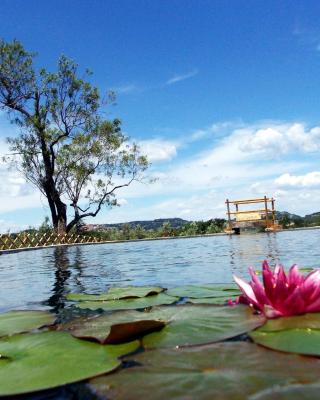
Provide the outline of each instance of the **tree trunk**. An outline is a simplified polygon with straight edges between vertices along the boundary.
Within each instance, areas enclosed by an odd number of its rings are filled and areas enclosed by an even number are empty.
[[[44,186],[45,194],[47,198],[50,209],[51,214],[52,224],[56,233],[61,234],[66,234],[67,230],[67,208],[66,204],[61,201],[60,197],[55,188],[53,180],[49,179]]]
[[[56,230],[58,234],[66,234],[67,232],[67,212],[66,214],[67,209],[66,204],[64,204],[60,199],[56,202],[57,216],[58,216],[57,221],[57,225]]]
[[[76,226],[81,219],[81,217],[78,209],[77,206],[74,206],[74,219],[70,221],[66,228],[66,231],[67,233],[70,232],[71,229]]]

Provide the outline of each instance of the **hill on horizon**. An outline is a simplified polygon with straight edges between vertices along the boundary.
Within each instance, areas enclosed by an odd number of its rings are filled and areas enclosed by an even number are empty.
[[[107,224],[99,224],[99,227],[103,229],[114,228],[120,228],[124,226],[124,225],[128,225],[133,228],[138,226],[138,225],[147,230],[154,229],[158,229],[162,227],[164,223],[170,223],[171,227],[175,228],[179,228],[191,222],[180,218],[158,218],[160,219],[148,220],[133,221],[121,223]]]
[[[196,221],[190,220],[185,220],[181,218],[160,218],[152,220],[139,220],[119,223],[103,224],[88,224],[85,226],[92,228],[89,230],[105,230],[114,228],[122,230],[123,226],[128,226],[132,228],[139,226],[146,230],[156,230],[163,227],[164,223],[169,223],[172,228],[179,228]],[[302,216],[292,213],[285,211],[276,211],[276,219],[280,221],[282,220],[294,221],[296,225],[306,226],[315,225],[320,225],[320,212],[316,212]]]

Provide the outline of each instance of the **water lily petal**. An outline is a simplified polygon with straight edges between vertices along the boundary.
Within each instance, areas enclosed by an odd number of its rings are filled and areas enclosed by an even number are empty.
[[[297,265],[292,265],[287,276],[284,269],[281,264],[277,264],[273,271],[270,267],[267,261],[263,261],[262,267],[263,285],[260,281],[252,267],[248,268],[252,279],[250,283],[246,283],[239,278],[234,277],[243,294],[239,299],[240,303],[248,304],[263,312],[267,318],[275,318],[281,316],[285,316],[300,315],[309,312],[320,312],[320,269],[314,270],[305,277],[300,273]]]
[[[297,264],[295,264],[291,266],[288,273],[288,283],[290,287],[293,285],[298,286],[296,285],[301,285],[304,281],[305,279],[303,275],[303,274],[300,273]]]
[[[270,303],[273,304],[275,295],[274,286],[275,282],[273,273],[269,266],[267,261],[264,261],[262,266],[263,272],[262,270],[263,282],[264,286],[266,295],[269,300]]]
[[[320,284],[320,269],[315,269],[307,275],[304,281],[305,286],[310,285],[315,283],[316,285]]]
[[[306,304],[302,295],[301,290],[298,286],[283,302],[283,303],[278,306],[277,308],[282,314],[286,316],[302,314],[306,312]]]
[[[320,312],[320,297],[318,297],[317,300],[312,303],[308,305],[307,306],[305,311],[306,313],[311,312],[309,313],[316,312]]]
[[[259,279],[252,267],[249,267],[249,272],[251,276],[252,279],[251,286],[254,292],[258,302],[260,305],[262,310],[264,304],[269,304],[269,302],[266,296],[263,284],[262,283]]]
[[[288,290],[289,286],[287,282],[287,278],[285,273],[284,268],[281,264],[277,264],[275,268],[275,272],[274,275],[275,277],[273,287],[274,291],[273,292],[273,298],[272,305],[276,308],[278,308],[278,305],[283,303],[283,301],[287,298],[288,294]]]
[[[233,277],[235,281],[238,285],[243,294],[249,301],[249,303],[251,303],[255,306],[260,308],[257,299],[253,290],[250,284],[241,279],[234,275]]]

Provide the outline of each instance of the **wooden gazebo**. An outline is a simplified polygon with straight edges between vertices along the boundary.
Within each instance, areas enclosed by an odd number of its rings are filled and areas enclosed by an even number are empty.
[[[265,226],[265,231],[272,231],[281,229],[276,220],[275,200],[266,196],[262,197],[264,198],[259,198],[243,200],[226,200],[228,221],[228,226],[227,233],[234,233],[235,231],[239,231],[241,227],[249,226],[251,222],[251,226],[260,225]],[[243,205],[254,205],[263,204],[260,208],[239,211],[239,207]],[[235,210],[231,211],[231,206],[235,206]]]

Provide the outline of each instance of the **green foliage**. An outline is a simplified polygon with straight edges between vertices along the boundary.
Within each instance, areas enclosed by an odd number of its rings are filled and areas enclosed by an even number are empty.
[[[50,220],[48,216],[46,216],[45,219],[38,229],[39,233],[48,233],[52,231],[53,229],[52,224],[51,226]]]
[[[129,224],[124,224],[117,228],[107,228],[103,230],[96,230],[84,233],[84,234],[99,238],[103,240],[129,240],[149,238],[171,237],[201,235],[219,233],[224,232],[226,220],[222,219],[211,219],[208,221],[194,221],[183,225],[179,227],[174,227],[168,222],[163,223],[162,227],[155,229],[144,229],[140,224],[133,226]]]
[[[282,225],[282,227],[286,229],[287,228],[289,228],[292,223],[290,216],[289,216],[285,214],[279,221],[280,225]]]
[[[11,155],[5,159],[23,173],[26,179],[34,185],[46,196],[51,213],[53,227],[61,233],[71,230],[82,219],[89,216],[94,217],[98,214],[103,206],[113,207],[118,205],[116,194],[117,189],[128,186],[135,180],[141,180],[148,165],[147,157],[141,154],[137,145],[129,140],[121,131],[120,119],[106,120],[102,117],[105,103],[98,90],[89,81],[90,73],[80,74],[76,63],[62,55],[58,61],[57,71],[52,73],[44,69],[38,71],[33,64],[34,54],[26,51],[18,40],[10,43],[0,40],[0,109],[7,111],[11,121],[21,127],[21,133],[17,137],[8,139]],[[73,208],[74,216],[67,226],[67,204]]]
[[[188,235],[197,235],[212,234],[216,233],[223,232],[225,228],[226,220],[218,218],[214,219],[211,219],[207,221],[194,221],[188,224],[184,225],[184,226],[180,233],[181,236]]]

